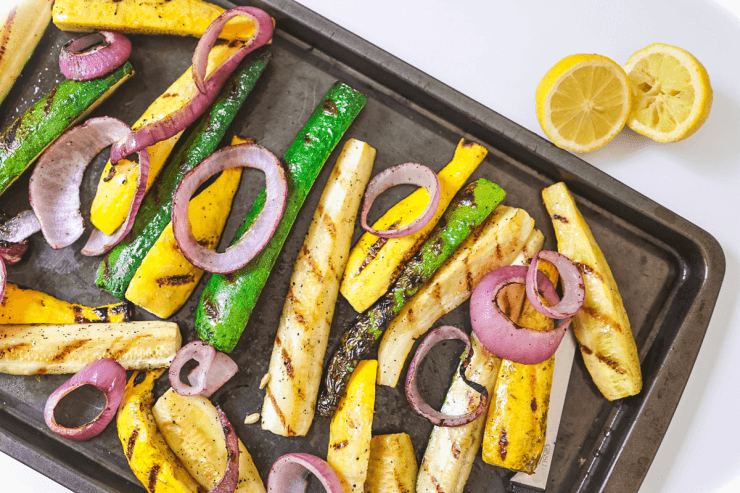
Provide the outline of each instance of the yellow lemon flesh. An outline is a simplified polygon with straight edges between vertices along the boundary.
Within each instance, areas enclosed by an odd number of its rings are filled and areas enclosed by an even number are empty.
[[[539,83],[536,93],[537,113],[538,119],[546,135],[559,147],[576,152],[588,152],[602,147],[621,131],[630,113],[630,90],[626,73],[618,64],[606,57],[592,54],[579,54],[566,57],[556,64]]]
[[[673,142],[686,138],[699,129],[709,116],[713,95],[708,75],[702,64],[687,51],[667,44],[655,43],[635,52],[624,66],[628,75],[632,93],[632,110],[627,123],[632,130],[659,142]]]

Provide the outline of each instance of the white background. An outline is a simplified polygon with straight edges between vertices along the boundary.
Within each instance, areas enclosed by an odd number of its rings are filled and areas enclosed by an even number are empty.
[[[714,91],[714,104],[708,121],[696,135],[676,144],[657,144],[626,129],[604,148],[582,158],[713,234],[721,243],[728,261],[725,281],[703,345],[683,398],[640,492],[645,493],[740,492],[740,428],[737,421],[740,404],[737,357],[740,352],[740,310],[737,306],[740,278],[740,236],[739,230],[740,193],[740,2],[732,0],[704,1],[675,0],[666,2],[568,0],[560,2],[469,0],[302,0],[305,5],[525,127],[543,136],[535,115],[534,91],[543,74],[562,57],[576,53],[599,53],[623,64],[634,51],[656,41],[677,45],[693,53],[707,68]],[[4,491],[63,492],[69,491],[0,453],[0,472]]]

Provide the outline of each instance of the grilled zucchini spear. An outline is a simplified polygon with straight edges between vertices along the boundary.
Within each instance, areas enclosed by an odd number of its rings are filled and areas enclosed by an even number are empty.
[[[126,292],[127,299],[161,318],[168,318],[180,308],[187,300],[203,275],[203,271],[193,266],[180,252],[170,223],[164,230],[147,254],[133,278]],[[201,245],[215,250],[230,211],[233,197],[237,190],[242,172],[242,168],[233,168],[224,171],[209,187],[192,199],[189,205],[189,213],[192,234]],[[235,137],[231,144],[246,142]]]
[[[147,369],[168,367],[182,344],[178,324],[170,322],[131,322],[127,323],[109,323],[46,325],[0,325],[0,372],[12,374],[54,374],[75,373],[88,364],[102,358],[114,359],[126,369]]]
[[[381,435],[373,436],[370,445],[370,455],[367,476],[365,483],[365,493],[415,493],[416,489],[415,484],[418,467],[410,436],[404,432],[399,434]]]
[[[97,191],[92,203],[90,220],[94,226],[105,234],[110,235],[124,223],[137,188],[139,172],[138,163],[122,159],[113,167],[109,160],[101,175]],[[186,105],[199,93],[193,80],[191,67],[159,97],[153,102],[139,119],[131,126],[135,130],[145,125],[168,118],[170,114]],[[150,165],[147,183],[147,191],[151,187],[183,132],[181,132],[147,148],[150,158]],[[207,71],[209,73],[239,48],[220,45],[215,47],[209,54]]]
[[[419,232],[399,238],[383,239],[368,233],[363,235],[352,250],[350,254],[340,291],[357,312],[364,312],[387,291],[399,275],[403,264],[413,256],[439,220],[454,196],[485,157],[488,151],[478,144],[461,139],[451,162],[439,172],[438,177],[440,182],[441,194],[439,206],[432,220]],[[420,188],[388,210],[372,227],[382,231],[394,227],[398,228],[408,225],[424,211],[429,201],[429,196],[425,189]]]
[[[471,233],[479,225],[486,219],[506,194],[499,186],[485,179],[478,179],[459,193],[442,218],[414,257],[407,262],[399,278],[388,292],[367,311],[359,315],[342,336],[338,347],[328,363],[323,383],[323,391],[318,400],[318,410],[321,415],[331,416],[344,392],[351,373],[359,362],[373,347],[393,318],[397,316],[403,307],[422,287],[442,264]]]
[[[154,418],[160,431],[171,449],[195,480],[208,491],[212,491],[222,478],[227,465],[227,453],[223,428],[219,419],[216,407],[206,398],[198,395],[192,396],[181,396],[170,388],[154,405],[152,409]],[[239,478],[235,493],[265,493],[265,488],[249,453],[243,443],[239,439]]]
[[[366,143],[350,138],[342,150],[321,197],[302,248],[296,261],[270,361],[268,382],[262,412],[262,428],[284,436],[304,436],[308,431],[312,421],[321,378],[321,371],[338,292],[340,279],[346,263],[358,208],[371,173],[376,151]]]
[[[432,432],[420,467],[416,485],[418,492],[434,491],[449,493],[459,493],[463,491],[482,440],[485,423],[484,418],[480,417],[474,421],[459,427],[434,427]],[[471,337],[473,357],[466,371],[467,378],[485,386],[490,396],[496,383],[497,376],[502,360],[485,349],[480,343],[474,333]],[[477,406],[479,397],[460,377],[457,370],[441,411],[450,414],[464,414],[471,411]],[[544,238],[538,230],[533,230],[526,242],[524,249],[511,264],[522,264],[541,248]],[[522,298],[508,289],[499,299],[507,298],[507,303],[501,309],[509,316],[518,311],[517,300],[521,303]]]
[[[544,449],[547,427],[547,420],[552,383],[555,355],[540,364],[526,365],[507,360],[503,360],[499,370],[487,417],[483,441],[483,460],[488,463],[516,471],[522,471],[530,474],[534,473]],[[537,330],[553,330],[554,321],[536,310],[526,299],[517,325]],[[557,270],[550,263],[543,261],[538,268],[548,277],[553,284],[557,284]],[[517,286],[523,292],[523,286]]]
[[[6,287],[4,297],[0,306],[0,324],[75,324],[96,322],[111,323],[128,322],[130,317],[129,304],[125,302],[97,307],[91,307],[65,302],[43,292],[21,288],[16,285],[8,283]]]
[[[542,193],[545,205],[553,221],[553,225],[557,238],[559,252],[577,263],[584,279],[585,287],[585,300],[582,307],[573,318],[574,332],[578,340],[584,361],[596,385],[605,397],[610,401],[638,394],[642,387],[641,369],[636,345],[618,288],[606,260],[591,231],[577,207],[574,199],[563,182],[545,188]]]
[[[4,2],[0,9],[0,49],[3,53],[0,57],[0,104],[4,100],[28,60],[31,56],[44,33],[51,19],[51,11],[53,0],[34,0]]]
[[[152,407],[154,403],[153,388],[158,377],[162,374],[163,370],[156,370],[144,373],[134,372],[127,383],[117,415],[117,429],[124,453],[133,472],[145,487],[149,493],[202,493],[200,487],[169,448],[163,436],[158,429],[152,411]]]
[[[407,357],[416,339],[423,335],[439,318],[453,310],[471,296],[472,290],[486,273],[503,266],[510,265],[522,249],[534,226],[534,221],[525,210],[499,205],[485,222],[475,230],[404,308],[388,327],[379,346],[378,355],[379,368],[378,383],[382,385],[396,386]]]

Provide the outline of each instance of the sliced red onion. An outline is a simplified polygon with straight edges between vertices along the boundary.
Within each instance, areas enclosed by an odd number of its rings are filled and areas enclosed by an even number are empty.
[[[28,247],[28,240],[24,240],[18,243],[7,243],[0,241],[0,258],[4,260],[8,265],[13,265],[19,262],[26,251]]]
[[[236,489],[239,482],[239,458],[240,454],[239,445],[239,441],[233,426],[230,422],[220,406],[217,406],[217,411],[225,436],[227,455],[227,464],[226,469],[222,478],[219,482],[209,493],[233,493]]]
[[[583,277],[576,264],[567,257],[555,251],[540,250],[536,253],[532,259],[526,277],[526,293],[528,301],[538,311],[544,315],[556,319],[563,319],[571,317],[582,307],[585,297],[585,289]],[[538,267],[540,258],[552,263],[558,271],[563,288],[564,294],[562,299],[554,305],[549,307],[542,303],[535,286],[535,277],[539,273]]]
[[[204,390],[199,393],[199,395],[208,398],[225,383],[237,373],[238,369],[238,365],[226,354],[222,352],[216,352],[215,357],[206,376],[206,381]],[[197,386],[199,376],[197,373],[198,368],[194,368],[188,375],[188,380],[192,386]]]
[[[273,28],[272,18],[262,10],[251,7],[236,7],[225,12],[215,19],[200,39],[193,58],[193,77],[201,93],[197,95],[186,105],[170,114],[165,118],[140,127],[123,140],[115,144],[111,151],[111,162],[115,163],[124,157],[171,137],[185,129],[201,115],[216,97],[226,80],[248,53],[264,45],[272,38]],[[203,81],[209,52],[226,21],[238,15],[243,15],[253,20],[255,24],[255,33],[242,47],[216,68],[208,78]]]
[[[60,55],[59,64],[61,72],[69,79],[80,81],[85,81],[100,77],[113,71],[125,62],[130,56],[132,49],[131,41],[120,33],[108,31],[100,31],[96,33],[91,33],[69,41],[63,46]]]
[[[126,382],[126,370],[114,360],[108,359],[102,359],[87,365],[52,393],[46,403],[44,410],[44,416],[46,423],[50,429],[62,437],[74,440],[87,440],[101,433],[115,415],[123,396]],[[74,390],[88,384],[92,385],[105,394],[106,406],[91,422],[76,428],[66,428],[57,423],[54,416],[54,411],[60,400]]]
[[[198,395],[205,390],[207,379],[207,375],[216,356],[216,349],[202,341],[193,341],[180,349],[173,360],[169,369],[169,379],[172,387],[180,396],[187,396]],[[189,376],[190,385],[184,384],[180,379],[180,373],[183,365],[192,359],[196,360],[200,364]]]
[[[435,173],[427,167],[417,163],[406,163],[386,169],[375,177],[368,186],[365,194],[361,216],[361,225],[364,230],[376,236],[383,238],[395,238],[413,234],[424,228],[434,216],[439,205],[441,194],[441,188],[439,179]],[[411,223],[398,229],[388,230],[377,230],[370,227],[367,223],[367,216],[375,199],[383,192],[389,188],[404,184],[412,184],[425,188],[429,194],[430,200],[424,212],[415,220]]]
[[[3,300],[7,282],[7,272],[5,262],[1,257],[0,259],[0,302],[4,301]]]
[[[55,249],[66,247],[78,239],[84,231],[84,222],[79,210],[80,205],[79,190],[84,170],[92,159],[106,147],[131,133],[130,127],[119,120],[108,117],[92,118],[84,123],[65,132],[41,155],[30,179],[29,188],[30,203],[41,224],[41,230],[48,243]],[[149,154],[145,150],[139,153],[140,173],[145,179],[140,180],[137,192],[146,185],[149,165]]]
[[[487,389],[483,386],[468,379],[465,372],[473,356],[472,346],[468,335],[458,328],[450,326],[442,326],[430,332],[425,338],[417,350],[411,362],[407,375],[405,387],[407,398],[414,411],[426,418],[435,426],[446,427],[456,427],[465,425],[473,421],[486,411],[489,397]],[[455,339],[463,341],[467,346],[464,359],[459,368],[460,376],[466,384],[481,395],[478,405],[474,410],[463,415],[450,415],[436,410],[424,401],[418,390],[416,382],[416,375],[419,365],[431,348],[441,341]]]
[[[505,287],[511,284],[525,284],[527,266],[507,266],[495,270],[484,276],[471,295],[470,309],[472,326],[482,345],[491,352],[502,358],[524,364],[538,364],[550,358],[555,352],[561,341],[571,320],[566,318],[556,329],[548,331],[540,331],[519,326],[511,321],[499,308],[497,300],[498,293]],[[558,297],[554,287],[545,275],[539,274],[538,279],[538,290],[549,303],[557,303]]]
[[[275,461],[269,473],[267,483],[268,493],[304,493],[307,486],[307,477],[310,472],[318,478],[327,493],[343,493],[342,484],[336,472],[327,462],[313,455],[302,453],[293,453],[284,455]]]
[[[0,241],[4,241],[10,243],[18,243],[24,240],[33,234],[41,230],[41,225],[35,213],[31,210],[25,210],[14,217],[7,220],[0,227]]]
[[[287,198],[287,181],[282,167],[278,159],[266,149],[252,144],[242,144],[224,148],[212,154],[184,176],[177,188],[173,197],[172,222],[174,236],[182,253],[194,266],[211,273],[226,274],[236,271],[245,265],[265,247],[274,233],[282,218]],[[262,170],[266,177],[266,204],[249,230],[234,244],[221,254],[200,245],[192,235],[189,217],[189,203],[193,194],[207,179],[219,172],[236,167],[249,167]]]

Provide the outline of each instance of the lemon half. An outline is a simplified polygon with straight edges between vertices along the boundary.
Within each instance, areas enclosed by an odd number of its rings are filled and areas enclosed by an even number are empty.
[[[559,147],[576,152],[588,152],[602,147],[621,131],[629,116],[631,103],[629,83],[625,72],[618,64],[606,57],[593,54],[579,54],[566,57],[556,64],[539,83],[536,93],[537,113],[538,119],[546,135]]]
[[[699,129],[709,116],[713,98],[712,90],[707,72],[701,63],[687,51],[671,45],[656,42],[636,52],[630,57],[625,66],[629,79],[633,96],[631,113],[627,123],[632,130],[659,142],[673,142],[686,138]]]

